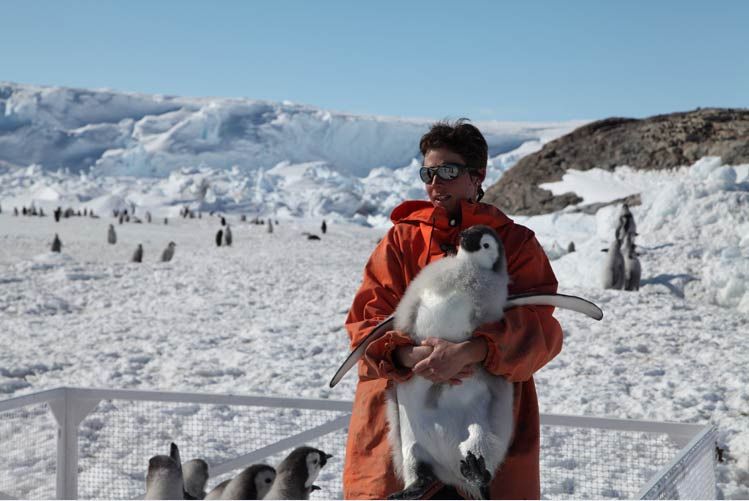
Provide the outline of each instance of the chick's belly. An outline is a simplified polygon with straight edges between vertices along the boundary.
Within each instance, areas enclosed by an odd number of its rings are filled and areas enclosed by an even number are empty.
[[[437,337],[455,342],[467,339],[471,332],[471,321],[473,310],[473,303],[465,296],[460,294],[442,295],[426,293],[422,296],[415,323],[416,336],[422,340],[428,337]]]
[[[486,423],[489,418],[489,403],[490,393],[487,385],[484,381],[467,379],[461,386],[444,385],[436,406],[428,404],[427,391],[432,385],[420,376],[399,385],[398,394],[402,422],[401,426],[405,425],[404,421],[408,421],[408,427],[416,440],[435,458],[460,457],[459,444],[468,438],[469,426],[478,423]]]

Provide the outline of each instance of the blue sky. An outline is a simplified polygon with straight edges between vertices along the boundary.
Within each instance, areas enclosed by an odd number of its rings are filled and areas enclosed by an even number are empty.
[[[286,99],[327,109],[362,114],[436,118],[467,116],[475,120],[537,120],[596,119],[611,116],[641,117],[708,106],[749,107],[749,1],[573,1],[285,1],[70,1],[4,0],[0,5],[0,80],[44,85],[107,88],[125,91],[192,96],[244,97],[277,101]]]

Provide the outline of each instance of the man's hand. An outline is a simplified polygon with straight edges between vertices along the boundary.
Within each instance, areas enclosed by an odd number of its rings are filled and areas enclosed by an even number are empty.
[[[423,341],[421,347],[432,347],[431,353],[413,366],[413,372],[435,383],[461,384],[463,379],[472,375],[476,364],[480,362],[485,358],[487,349],[485,340],[479,339],[473,339],[459,343],[453,343],[440,338],[429,337]]]

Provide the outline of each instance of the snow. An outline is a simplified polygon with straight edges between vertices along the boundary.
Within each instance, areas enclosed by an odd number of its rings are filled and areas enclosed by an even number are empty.
[[[181,204],[205,173],[200,169],[172,174],[167,180],[86,177],[45,172],[34,168],[3,173],[0,224],[0,314],[5,338],[14,342],[0,353],[0,390],[7,397],[64,385],[352,399],[355,381],[351,373],[332,391],[326,383],[349,348],[343,322],[368,256],[385,229],[366,227],[338,218],[321,241],[307,241],[302,232],[318,233],[320,218],[282,218],[271,235],[264,227],[240,222],[241,203],[227,215],[235,240],[233,248],[216,248],[212,238],[220,223],[206,212],[200,220],[175,217]],[[690,167],[655,174],[622,169],[616,173],[630,185],[650,186],[634,208],[644,281],[639,293],[600,289],[597,279],[619,207],[607,207],[592,215],[567,211],[541,216],[515,218],[535,230],[552,257],[561,291],[587,297],[601,306],[606,316],[600,324],[565,310],[556,313],[566,332],[563,352],[536,375],[542,412],[716,424],[730,460],[719,467],[720,488],[726,497],[749,496],[749,424],[745,417],[749,403],[749,378],[744,369],[749,359],[748,262],[749,189],[730,174],[746,167],[729,168],[707,158]],[[81,199],[79,206],[95,207],[102,219],[78,218],[64,219],[12,216],[12,205],[32,200],[44,206],[40,183],[54,184],[61,200]],[[322,191],[326,181],[340,183],[340,175],[315,162],[304,164],[281,164],[263,173],[263,180],[242,188],[251,191],[266,182],[282,187],[311,182]],[[132,202],[135,193],[142,194],[136,215],[150,207],[157,213],[171,207],[169,224],[115,224],[118,244],[105,243],[111,208]],[[211,183],[217,200],[227,200],[233,174],[228,170]],[[374,193],[384,191],[391,180],[383,168],[369,173]],[[168,241],[177,241],[176,258],[168,264],[157,260]],[[143,265],[127,262],[138,242],[146,248]],[[62,255],[48,252],[54,232],[64,241]],[[578,251],[566,254],[568,241],[574,241]],[[324,192],[301,203],[325,200]],[[333,463],[329,475],[335,477],[341,462]],[[121,194],[92,196],[100,191]]]
[[[369,254],[388,227],[388,211],[405,198],[424,198],[413,147],[425,124],[405,120],[350,117],[289,103],[276,104],[234,100],[219,101],[7,86],[0,88],[0,152],[39,149],[37,164],[27,165],[10,156],[0,160],[0,340],[0,396],[7,398],[63,385],[265,395],[351,400],[356,383],[353,372],[331,391],[326,384],[350,348],[343,324]],[[726,498],[749,498],[749,262],[749,165],[726,166],[717,158],[707,158],[672,171],[636,171],[623,165],[612,172],[569,173],[555,189],[579,193],[587,202],[619,199],[623,193],[641,193],[642,205],[632,207],[644,277],[640,292],[603,290],[598,283],[605,249],[612,239],[619,207],[605,207],[592,216],[569,209],[548,215],[514,218],[534,230],[551,258],[562,292],[589,298],[605,310],[601,323],[564,310],[556,313],[565,333],[563,352],[535,375],[542,413],[716,424],[727,461],[718,466],[719,489]],[[531,127],[488,124],[494,135],[488,178],[495,179],[524,155],[536,150],[564,128],[551,127],[531,133]],[[118,225],[111,212],[135,205],[139,218],[150,210],[154,223]],[[212,210],[225,214],[234,235],[234,246],[217,248],[213,238],[220,225]],[[101,218],[74,217],[55,223],[50,214],[56,206],[93,209]],[[106,152],[92,160],[95,169],[44,163],[88,155],[95,149]],[[164,418],[174,422],[207,417],[190,405],[181,405]],[[219,139],[232,126],[259,134],[257,142]],[[239,220],[241,215],[279,219],[274,231]],[[52,130],[76,131],[77,139],[55,150]],[[13,216],[13,207],[43,207],[48,217]],[[169,240],[177,243],[175,257],[169,264],[157,260]],[[220,417],[233,426],[247,425],[242,415],[223,409]],[[342,450],[320,480],[340,477]],[[102,150],[98,133],[128,132]],[[329,229],[320,241],[308,241],[302,232],[318,233],[323,216]],[[146,249],[142,265],[128,262],[138,242]],[[186,204],[203,217],[184,220],[177,215]],[[579,488],[571,478],[555,488],[560,495]],[[64,242],[61,255],[49,252],[54,233]],[[217,444],[207,454],[239,450],[235,444]],[[83,433],[96,438],[102,422],[91,421]],[[109,223],[117,230],[117,245],[105,242]],[[244,162],[264,145],[263,161]],[[72,112],[76,99],[96,106]],[[280,417],[267,425],[282,430],[289,424]],[[323,138],[327,141],[313,156],[311,144]],[[565,251],[572,240],[577,251]]]
[[[581,203],[588,204],[606,202],[623,198],[641,192],[645,186],[635,184],[633,179],[626,179],[626,172],[631,169],[621,167],[612,172],[598,168],[583,171],[572,169],[566,171],[561,181],[540,184],[539,187],[550,191],[556,196],[569,192],[576,193],[583,199]],[[602,185],[606,186],[605,190],[600,189]]]

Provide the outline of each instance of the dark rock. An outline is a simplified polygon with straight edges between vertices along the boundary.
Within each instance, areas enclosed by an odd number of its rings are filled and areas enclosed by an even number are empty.
[[[749,109],[702,108],[694,111],[655,116],[644,119],[610,118],[588,124],[545,145],[540,151],[522,158],[514,167],[505,172],[498,182],[487,189],[484,201],[495,205],[509,214],[530,215],[549,213],[582,202],[581,198],[573,193],[554,196],[550,191],[539,188],[539,184],[560,181],[567,169],[588,170],[596,167],[611,171],[616,167],[625,165],[642,170],[663,170],[691,164],[705,156],[720,156],[725,164],[749,163]]]

